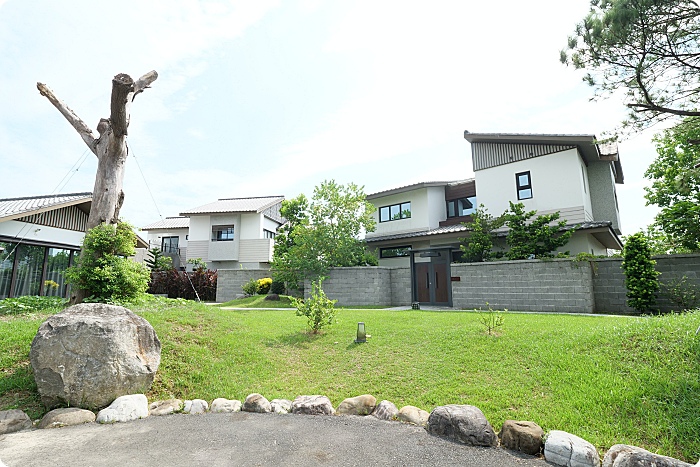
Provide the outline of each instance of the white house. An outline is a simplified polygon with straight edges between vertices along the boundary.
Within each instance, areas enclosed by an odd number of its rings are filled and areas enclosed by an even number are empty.
[[[73,261],[80,248],[86,227],[92,199],[92,192],[0,199],[0,299],[25,295],[42,295],[66,297],[68,292],[63,272]]]
[[[498,216],[509,208],[509,201],[524,204],[526,210],[535,210],[539,214],[558,212],[569,228],[576,229],[570,241],[562,250],[576,253],[606,254],[608,249],[621,249],[619,216],[615,185],[624,181],[616,146],[598,146],[594,135],[476,134],[465,132],[465,139],[471,143],[474,178],[466,180],[419,183],[370,194],[366,198],[378,208],[375,214],[376,230],[365,235],[369,248],[376,248],[381,266],[411,266],[414,300],[424,303],[450,305],[450,263],[460,259],[459,238],[469,235],[462,223],[472,220],[470,215],[482,203],[491,215]],[[505,229],[498,233],[505,237]]]
[[[199,258],[205,261],[210,269],[269,268],[277,229],[285,222],[279,213],[284,196],[268,196],[264,197],[236,198],[223,199],[180,213],[180,218],[169,218],[142,228],[148,232],[149,241],[167,253],[177,248],[181,255],[180,266],[184,266],[186,259]]]
[[[187,263],[187,245],[189,237],[189,225],[190,219],[187,217],[166,217],[166,218],[148,225],[141,228],[141,230],[147,232],[147,241],[149,245],[149,249],[157,248],[172,259],[174,268],[185,267]]]

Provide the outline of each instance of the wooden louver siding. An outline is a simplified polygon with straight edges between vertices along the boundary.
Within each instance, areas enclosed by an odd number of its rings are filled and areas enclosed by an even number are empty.
[[[446,201],[476,196],[476,189],[474,180],[470,180],[468,182],[450,185],[445,186],[445,197]]]
[[[68,206],[63,208],[46,211],[16,219],[19,221],[56,228],[81,232],[86,232],[87,226],[88,214],[84,212],[75,206]]]
[[[485,143],[472,143],[472,149],[473,169],[477,171],[514,162],[564,151],[577,147],[572,145],[555,145],[533,144]]]

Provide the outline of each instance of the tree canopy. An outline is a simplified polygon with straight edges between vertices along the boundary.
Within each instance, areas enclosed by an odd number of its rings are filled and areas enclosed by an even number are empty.
[[[305,278],[315,279],[325,274],[329,268],[376,264],[377,259],[366,251],[365,243],[358,238],[362,231],[372,232],[375,228],[373,214],[375,207],[365,199],[363,188],[352,183],[344,185],[332,181],[325,181],[314,189],[312,200],[309,204],[303,195],[288,201],[284,200],[281,213],[289,221],[281,234],[276,237],[272,268],[276,279],[285,281],[292,287],[299,285]]]
[[[655,137],[657,157],[645,173],[645,177],[652,181],[651,187],[645,187],[647,204],[657,205],[662,209],[656,218],[656,224],[662,229],[671,245],[671,250],[675,252],[700,251],[700,170],[697,166],[700,162],[700,145],[693,143],[700,138],[700,118],[691,118],[684,121],[679,125],[663,132]]]
[[[624,93],[624,102],[630,111],[627,119],[623,121],[620,129],[621,133],[640,131],[662,120],[672,117],[700,116],[698,105],[700,98],[700,46],[698,39],[700,32],[700,8],[695,0],[591,0],[591,11],[576,27],[575,32],[568,40],[568,47],[559,54],[562,62],[587,71],[584,80],[595,89],[595,97],[606,97],[619,91]]]

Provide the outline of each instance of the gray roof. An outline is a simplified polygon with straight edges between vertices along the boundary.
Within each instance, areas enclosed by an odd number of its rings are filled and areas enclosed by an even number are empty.
[[[454,185],[465,183],[474,180],[472,177],[472,179],[468,179],[452,181],[442,181],[422,182],[381,191],[366,195],[366,199],[369,200],[391,195],[402,193],[428,187],[434,187]]]
[[[468,231],[467,227],[461,224],[455,224],[434,229],[377,236],[365,237],[368,243],[372,242],[394,240],[399,239],[448,234]],[[580,230],[602,229],[609,228],[619,244],[619,239],[612,229],[612,223],[609,221],[603,221],[601,222],[594,222],[574,223],[565,225],[561,230],[564,231],[573,229]],[[499,237],[505,237],[508,232],[508,228],[502,228],[493,232]]]
[[[624,184],[624,177],[619,157],[618,149],[616,143],[605,143],[597,144],[597,138],[591,134],[528,134],[506,133],[471,133],[465,130],[464,137],[469,143],[499,143],[565,145],[576,145],[581,155],[587,163],[603,160],[612,162],[615,168],[616,183]]]
[[[166,218],[156,222],[150,224],[141,228],[141,230],[166,230],[175,229],[188,228],[190,219],[187,217],[166,217]]]
[[[28,215],[78,204],[91,203],[93,194],[89,192],[62,194],[0,199],[0,219],[7,220],[23,217]],[[86,210],[89,211],[89,206]]]
[[[232,213],[239,212],[255,212],[260,213],[266,209],[276,204],[280,203],[284,200],[284,196],[277,196],[240,198],[220,199],[215,202],[203,205],[180,213],[180,216],[187,216],[203,214]]]

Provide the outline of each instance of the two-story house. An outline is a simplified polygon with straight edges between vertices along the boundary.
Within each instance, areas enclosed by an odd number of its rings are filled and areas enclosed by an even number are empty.
[[[615,183],[623,183],[622,169],[615,145],[599,146],[592,135],[477,134],[465,132],[465,139],[471,143],[474,178],[460,181],[420,183],[370,194],[366,198],[378,208],[375,214],[376,230],[366,235],[368,246],[376,249],[382,266],[411,266],[415,301],[434,304],[450,304],[450,263],[460,259],[459,238],[469,235],[462,223],[471,220],[470,215],[482,203],[491,215],[498,216],[509,208],[509,201],[524,204],[526,210],[535,210],[539,214],[558,212],[575,233],[563,249],[574,255],[580,252],[605,255],[608,249],[621,249],[619,216]],[[501,236],[500,246],[505,247],[504,237],[508,231],[504,229],[497,233]]]
[[[182,212],[180,216],[151,224],[141,229],[148,231],[149,240],[167,254],[179,250],[179,261],[181,267],[185,265],[186,259],[199,258],[205,261],[209,269],[269,268],[277,229],[285,222],[279,213],[284,196],[268,196],[266,197],[234,198],[223,199]]]

